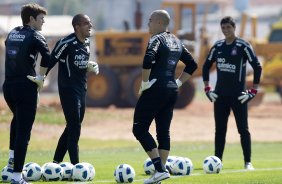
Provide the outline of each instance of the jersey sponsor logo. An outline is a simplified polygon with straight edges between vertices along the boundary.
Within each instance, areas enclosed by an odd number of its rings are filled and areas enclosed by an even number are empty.
[[[66,42],[65,46],[64,44],[62,48],[61,46],[61,48],[55,57],[56,59],[60,59],[59,58],[65,49],[68,45]]]
[[[9,36],[8,39],[12,41],[21,41],[21,42],[25,39],[25,35],[19,33],[19,31],[12,31]]]
[[[79,69],[86,69],[87,67],[87,62],[88,64],[87,60],[88,60],[86,56],[82,54],[78,55],[75,55],[75,56],[74,60],[75,58],[74,63]]]
[[[233,73],[235,73],[236,69],[236,65],[230,64],[231,63],[226,63],[226,62],[225,58],[217,58],[217,68],[221,71]]]

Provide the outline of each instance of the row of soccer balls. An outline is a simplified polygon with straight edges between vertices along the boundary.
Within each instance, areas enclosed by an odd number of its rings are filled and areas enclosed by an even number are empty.
[[[193,169],[193,165],[192,161],[188,158],[184,157],[173,156],[169,156],[166,163],[166,169],[173,175],[189,175],[192,173]],[[117,183],[132,183],[135,177],[135,170],[129,165],[127,164],[123,164],[116,168],[114,175]],[[218,174],[222,169],[222,165],[221,161],[218,157],[214,156],[209,156],[204,159],[203,165],[203,169],[205,173],[210,174]],[[147,158],[144,162],[144,166],[143,164],[145,174],[150,175],[154,174],[155,170],[154,166],[150,158]]]
[[[39,164],[32,162],[25,164],[22,171],[23,178],[27,181],[37,181],[41,179],[41,178],[45,181],[57,181],[64,180],[85,181],[92,181],[95,176],[95,170],[93,166],[89,163],[84,162],[74,165],[68,162],[63,162],[59,164],[53,163],[52,162],[46,163],[45,163],[41,168]],[[4,182],[10,182],[13,174],[13,169],[9,168],[6,165],[2,170],[1,175],[3,183]]]
[[[192,161],[188,158],[184,157],[172,156],[168,156],[168,158],[166,164],[166,169],[173,175],[189,175],[192,173],[193,169],[193,165]],[[222,165],[221,161],[218,157],[214,156],[209,156],[204,159],[203,166],[204,173],[211,174],[219,173],[222,169]],[[148,175],[152,175],[155,171],[154,165],[153,164],[150,158],[149,158],[145,160],[144,165],[144,172]]]
[[[192,173],[193,169],[193,165],[192,161],[188,158],[184,157],[172,156],[168,156],[168,158],[166,164],[166,169],[173,175],[189,175]],[[124,165],[120,165],[120,168],[117,168],[114,174],[117,183],[132,183],[135,177],[135,170],[131,166],[127,164],[122,164]],[[210,174],[218,174],[222,169],[222,165],[221,161],[218,157],[214,156],[209,156],[204,159],[203,165],[203,169],[205,173]],[[154,166],[150,158],[147,158],[144,162],[143,166],[145,174],[150,175],[154,174],[155,170]]]
[[[23,171],[22,173],[25,180],[30,181],[37,181],[41,179],[41,178],[46,181],[75,180],[73,181],[92,181],[95,176],[95,168],[90,164],[85,162],[83,163],[79,163],[73,166],[71,163],[65,162],[59,164],[53,163],[46,163],[41,167],[37,164],[32,162],[24,165]],[[193,170],[193,163],[189,158],[173,156],[169,156],[166,163],[166,169],[173,175],[190,175]],[[135,175],[135,171],[133,167],[127,164],[121,164],[116,167],[114,172],[114,176],[117,183],[130,183],[134,181]],[[218,157],[214,156],[209,156],[204,159],[203,166],[203,170],[208,174],[218,173],[222,170],[222,165],[221,161]],[[143,167],[145,174],[150,175],[154,173],[155,169],[153,164],[150,158],[145,160]],[[13,170],[5,166],[2,171],[2,181],[6,182],[10,182],[13,172]]]

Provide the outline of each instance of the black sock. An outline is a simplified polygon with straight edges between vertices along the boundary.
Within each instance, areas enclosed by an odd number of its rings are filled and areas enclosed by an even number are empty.
[[[161,161],[161,158],[159,157],[152,159],[152,161],[156,170],[156,171],[161,172],[165,172],[165,169]]]

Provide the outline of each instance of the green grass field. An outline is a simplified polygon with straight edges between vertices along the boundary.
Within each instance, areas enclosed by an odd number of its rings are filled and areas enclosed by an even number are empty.
[[[194,170],[191,176],[178,177],[172,176],[172,178],[161,183],[167,184],[215,184],[282,184],[282,142],[270,143],[253,143],[253,164],[257,170],[247,172],[243,170],[243,163],[242,152],[240,144],[227,144],[224,156],[224,167],[221,173],[209,175],[204,173],[202,169],[202,163],[205,157],[213,153],[213,142],[172,142],[172,148],[171,155],[182,156],[189,157],[192,161],[194,166]],[[145,175],[143,169],[143,163],[147,157],[143,150],[136,141],[104,141],[89,139],[80,139],[80,158],[81,162],[88,162],[94,165],[96,171],[96,175],[92,183],[115,183],[113,175],[115,167],[123,162],[131,165],[135,169],[136,175],[134,183],[142,183],[148,176]],[[35,162],[41,165],[52,160],[53,155],[57,139],[46,140],[38,139],[33,137],[30,143],[26,159],[26,162]],[[8,141],[5,141],[8,135],[7,131],[0,130],[1,148],[0,166],[3,168],[7,161],[8,149]],[[70,161],[67,155],[64,161]],[[41,181],[36,183],[49,183]],[[67,183],[65,182],[54,182],[57,183]]]
[[[238,143],[227,143],[225,149],[223,161],[224,166],[221,174],[204,174],[202,167],[202,163],[205,157],[213,154],[213,140],[209,142],[172,142],[171,147],[171,155],[187,157],[191,159],[194,166],[194,170],[190,176],[178,177],[172,176],[172,178],[161,182],[164,184],[282,184],[282,141],[278,142],[253,142],[252,147],[252,162],[256,170],[247,172],[243,169],[243,159],[241,145]],[[114,140],[115,141],[105,141],[83,138],[80,141],[80,162],[90,162],[95,167],[96,175],[92,183],[100,183],[111,184],[115,183],[113,174],[116,166],[123,163],[127,163],[135,169],[136,175],[134,183],[143,183],[144,180],[150,176],[145,175],[143,169],[143,163],[148,157],[137,141]],[[55,137],[48,137],[40,136],[36,137],[32,135],[26,158],[26,162],[35,162],[41,165],[52,160],[56,144],[59,135]],[[11,118],[11,114],[7,111],[1,109],[0,124],[0,169],[6,165],[8,157],[8,144],[9,132],[7,124]],[[56,110],[47,108],[39,110],[36,118],[36,122],[48,124],[56,123],[57,124],[64,124],[64,118],[62,113],[56,113]],[[99,111],[95,116],[100,121],[105,118],[118,118],[116,117],[109,117]],[[68,183],[66,182],[46,182],[40,181],[35,183]],[[69,161],[68,154],[64,161]]]

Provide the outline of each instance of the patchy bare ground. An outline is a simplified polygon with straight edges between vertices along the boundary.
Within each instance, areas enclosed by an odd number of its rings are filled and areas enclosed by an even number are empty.
[[[174,115],[171,127],[171,139],[174,141],[213,141],[214,135],[213,105],[205,99],[198,99],[196,98],[191,105],[183,109],[177,109],[174,111]],[[134,109],[132,108],[119,109],[112,106],[108,108],[87,108],[87,112],[83,124],[81,136],[103,140],[121,139],[134,140],[131,130],[132,126],[132,118]],[[268,94],[261,105],[253,107],[249,110],[249,126],[253,141],[262,141],[266,142],[271,141],[282,141],[282,105],[277,94]],[[33,136],[49,138],[59,137],[64,127],[60,125],[48,125],[37,123],[35,123],[32,132]],[[234,118],[234,117],[231,113],[229,120],[227,136],[227,142],[239,142],[239,137]],[[41,95],[41,104],[44,105],[54,106],[58,108],[58,113],[62,113],[57,95]],[[3,97],[1,97],[0,104],[0,109],[7,108],[4,101],[3,103]],[[0,128],[8,128],[8,124],[0,124]],[[153,123],[150,131],[154,134],[154,123]],[[48,130],[48,134],[46,134],[46,130]]]

